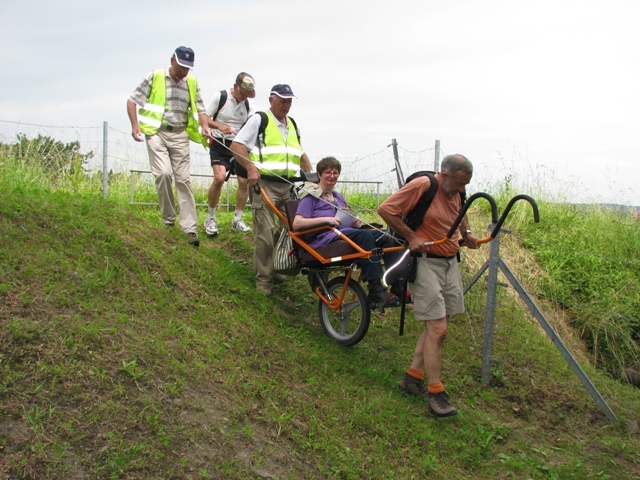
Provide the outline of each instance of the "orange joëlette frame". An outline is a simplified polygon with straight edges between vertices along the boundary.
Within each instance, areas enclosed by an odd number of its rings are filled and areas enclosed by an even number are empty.
[[[299,232],[293,232],[288,220],[277,207],[273,204],[264,191],[260,186],[260,194],[269,207],[274,211],[287,227],[289,236],[317,260],[323,264],[327,264],[342,261],[354,260],[364,258],[369,258],[380,253],[373,251],[366,251],[333,226],[329,225],[323,225]],[[338,236],[356,250],[357,252],[337,257],[327,258],[319,254],[304,241],[303,236],[304,235],[318,231],[328,229],[333,230]],[[403,250],[403,246],[390,247],[380,250],[384,253]]]

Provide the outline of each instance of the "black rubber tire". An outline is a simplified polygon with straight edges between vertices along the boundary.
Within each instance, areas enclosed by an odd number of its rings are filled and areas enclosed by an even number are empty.
[[[353,346],[362,340],[368,331],[370,320],[370,308],[367,294],[361,285],[355,279],[350,279],[348,284],[340,314],[337,314],[319,298],[319,316],[320,322],[325,332],[343,346]],[[332,279],[328,282],[327,287],[329,294],[338,297],[342,290],[345,280],[344,275]]]

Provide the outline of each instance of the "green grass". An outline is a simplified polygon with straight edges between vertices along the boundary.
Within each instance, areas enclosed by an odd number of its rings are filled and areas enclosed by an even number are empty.
[[[443,378],[460,415],[443,421],[430,417],[423,402],[400,392],[396,385],[409,363],[419,330],[409,310],[404,336],[398,336],[398,310],[374,315],[368,335],[357,347],[342,348],[324,334],[317,320],[317,303],[303,276],[291,278],[269,298],[256,293],[253,283],[251,237],[229,232],[231,214],[220,213],[221,235],[214,240],[203,238],[199,249],[190,248],[180,231],[163,228],[156,207],[128,206],[128,182],[110,184],[110,198],[102,199],[99,179],[51,180],[33,166],[0,157],[0,406],[0,476],[37,479],[128,479],[279,478],[283,479],[556,478],[640,478],[640,463],[637,421],[640,410],[638,390],[585,363],[584,368],[622,421],[611,425],[534,323],[508,291],[500,290],[494,357],[504,362],[494,367],[491,386],[482,385],[480,373],[485,290],[481,284],[473,288],[466,300],[469,312],[453,320],[445,348]],[[475,273],[467,257],[465,279]]]
[[[629,367],[640,368],[640,297],[637,292],[640,275],[640,262],[637,257],[640,250],[640,223],[631,212],[612,211],[600,206],[581,207],[574,205],[543,202],[540,207],[544,220],[537,224],[523,222],[521,229],[523,246],[534,252],[536,260],[546,273],[540,280],[538,286],[541,292],[576,314],[573,323],[595,354],[597,361],[611,372],[621,372]]]

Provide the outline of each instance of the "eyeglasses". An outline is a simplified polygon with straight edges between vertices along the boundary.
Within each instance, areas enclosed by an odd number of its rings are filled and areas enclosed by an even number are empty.
[[[340,172],[334,171],[326,171],[321,174],[328,176],[336,176],[336,177],[340,175]]]

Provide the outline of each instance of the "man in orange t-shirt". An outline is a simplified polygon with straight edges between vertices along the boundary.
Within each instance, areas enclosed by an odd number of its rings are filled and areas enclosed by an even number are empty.
[[[378,213],[390,228],[406,240],[411,251],[422,255],[416,259],[418,263],[416,278],[411,290],[414,300],[414,313],[416,320],[424,321],[425,328],[417,342],[411,366],[400,383],[400,387],[410,393],[424,397],[428,400],[429,410],[435,415],[441,417],[456,415],[456,409],[448,403],[448,396],[440,379],[443,345],[447,333],[449,316],[464,312],[463,288],[456,256],[459,246],[457,233],[444,244],[427,246],[425,242],[435,241],[445,237],[458,215],[462,207],[459,193],[464,191],[472,176],[473,166],[466,157],[458,154],[446,156],[443,160],[441,170],[436,176],[438,189],[421,225],[413,232],[403,219],[414,207],[430,186],[430,179],[426,176],[416,178],[386,199],[378,209]],[[478,239],[470,231],[466,216],[458,228],[467,248],[479,248]],[[425,373],[428,384],[426,390],[424,384]]]

